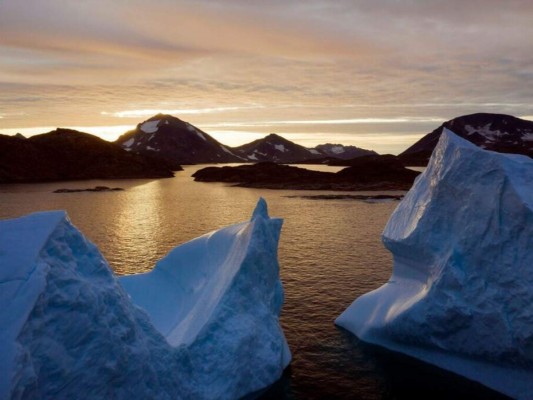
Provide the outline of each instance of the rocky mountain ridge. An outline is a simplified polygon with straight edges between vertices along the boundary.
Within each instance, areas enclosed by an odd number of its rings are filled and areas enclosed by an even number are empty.
[[[314,148],[307,148],[284,138],[279,135],[272,133],[262,138],[240,146],[234,147],[227,146],[219,142],[211,136],[193,125],[176,117],[165,114],[158,114],[141,123],[134,129],[119,137],[115,142],[127,151],[162,158],[168,163],[183,164],[252,162],[267,162],[284,163],[307,162],[328,158],[343,159],[349,159],[361,156],[378,154],[372,151],[356,147],[330,143],[319,145]]]
[[[399,155],[400,159],[407,165],[426,165],[433,150],[436,146],[444,128],[451,130],[457,135],[484,149],[504,153],[513,153],[526,155],[533,158],[533,122],[508,115],[502,114],[476,113],[455,118],[445,122],[439,127],[426,135]]]

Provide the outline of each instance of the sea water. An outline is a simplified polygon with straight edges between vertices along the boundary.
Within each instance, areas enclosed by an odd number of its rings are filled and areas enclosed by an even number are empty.
[[[270,399],[384,399],[424,397],[429,398],[497,398],[498,395],[462,378],[404,356],[364,344],[347,332],[333,325],[334,319],[357,297],[384,284],[391,274],[392,259],[381,243],[380,235],[397,201],[374,202],[340,199],[312,199],[299,197],[337,193],[331,192],[251,189],[234,187],[218,183],[197,183],[189,176],[200,167],[190,166],[177,173],[175,178],[155,180],[88,181],[14,185],[0,185],[0,218],[11,218],[37,211],[60,209],[66,210],[74,224],[97,245],[117,274],[129,274],[149,271],[159,259],[175,246],[215,229],[249,219],[257,200],[261,196],[267,200],[271,216],[282,217],[284,221],[279,248],[279,258],[285,298],[281,322],[293,355],[293,361],[283,377],[264,397]],[[124,191],[104,192],[52,193],[59,188],[90,188],[96,186],[122,187]]]

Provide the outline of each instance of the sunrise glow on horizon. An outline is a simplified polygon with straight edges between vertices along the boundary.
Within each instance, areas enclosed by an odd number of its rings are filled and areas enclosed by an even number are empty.
[[[171,114],[196,126],[227,145],[236,146],[274,132],[305,146],[328,142],[359,146],[383,153],[399,153],[419,138],[453,117],[478,112],[504,113],[532,120],[533,94],[527,84],[533,76],[530,39],[533,35],[533,3],[520,1],[442,1],[421,3],[406,1],[324,1],[264,2],[237,0],[166,1],[105,1],[69,2],[65,0],[28,1],[0,0],[0,133],[32,135],[62,127],[81,130],[111,141],[157,113]]]

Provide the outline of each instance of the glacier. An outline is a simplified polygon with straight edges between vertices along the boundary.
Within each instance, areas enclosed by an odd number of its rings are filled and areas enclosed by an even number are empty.
[[[290,362],[291,354],[279,323],[279,316],[283,302],[283,291],[279,276],[277,249],[282,220],[268,217],[266,201],[260,199],[250,221],[221,229],[195,239],[174,249],[149,273],[117,278],[98,249],[75,228],[64,211],[42,212],[0,222],[0,399],[49,398],[126,399],[133,398],[182,399],[236,399],[255,395],[276,381]]]
[[[393,256],[393,272],[389,281],[379,288],[356,299],[336,320],[336,324],[352,332],[361,340],[412,356],[454,372],[514,398],[533,400],[533,160],[525,156],[495,153],[481,149],[445,129],[425,171],[417,180],[389,219],[382,236],[383,243]]]

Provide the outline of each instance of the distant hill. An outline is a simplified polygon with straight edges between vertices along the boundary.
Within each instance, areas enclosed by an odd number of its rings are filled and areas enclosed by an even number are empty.
[[[137,125],[135,129],[126,133],[118,138],[115,142],[127,151],[160,158],[174,165],[187,164],[240,162],[247,161],[237,155],[228,147],[222,144],[203,131],[188,123],[170,115],[158,114],[153,117]]]
[[[322,157],[320,153],[304,147],[286,139],[276,134],[272,133],[265,137],[232,149],[236,153],[243,158],[249,161],[256,162],[264,162],[287,163],[303,160],[307,160],[315,158]]]
[[[426,165],[432,152],[436,145],[444,128],[450,129],[454,133],[484,149],[505,153],[523,154],[533,158],[533,122],[502,114],[479,113],[458,117],[448,121],[421,139],[399,155],[404,165]]]
[[[279,135],[272,133],[265,137],[252,142],[232,149],[236,153],[252,162],[298,163],[319,164],[325,164],[335,160],[350,159],[357,157],[369,155],[376,155],[376,152],[359,148],[355,146],[346,146],[339,144],[332,144],[328,143],[319,145],[314,148],[307,148],[286,139]]]
[[[27,138],[12,136],[0,135],[0,183],[21,182],[33,182],[90,179],[159,178],[174,176],[172,172],[163,162],[128,153],[116,145],[89,134],[67,129],[57,129],[51,132]]]
[[[376,151],[363,149],[355,146],[347,146],[340,144],[335,144],[327,143],[316,146],[315,149],[319,152],[325,157],[332,157],[345,160],[365,156],[373,155],[377,155]]]

